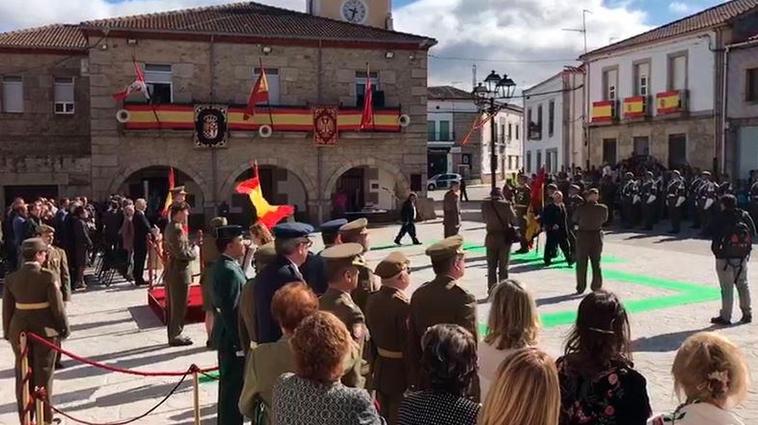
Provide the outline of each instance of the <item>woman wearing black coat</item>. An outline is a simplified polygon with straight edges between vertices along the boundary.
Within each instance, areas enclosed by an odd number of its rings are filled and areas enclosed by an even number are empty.
[[[563,193],[557,190],[553,195],[553,202],[546,205],[541,215],[542,223],[547,236],[547,240],[544,252],[544,263],[549,266],[557,254],[557,248],[560,247],[569,265],[573,265],[574,261],[569,246],[570,231],[568,227],[566,208],[563,202]]]

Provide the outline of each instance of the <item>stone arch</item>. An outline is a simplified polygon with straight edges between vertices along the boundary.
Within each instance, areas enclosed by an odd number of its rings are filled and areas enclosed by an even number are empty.
[[[108,193],[115,193],[119,188],[129,177],[143,169],[151,167],[171,167],[187,175],[198,185],[203,193],[203,199],[208,200],[208,195],[213,193],[212,192],[205,177],[200,173],[187,164],[181,164],[174,159],[144,158],[134,161],[130,161],[129,165],[123,168],[111,179],[111,183],[108,187]]]
[[[296,177],[303,185],[307,194],[312,194],[309,198],[309,204],[318,191],[315,184],[315,179],[310,176],[303,170],[299,170],[292,162],[282,159],[269,157],[257,158],[258,166],[272,166],[285,169]],[[225,199],[231,196],[234,190],[234,185],[238,177],[246,171],[250,169],[251,165],[249,161],[245,161],[228,174],[221,187],[220,193]]]
[[[323,199],[329,200],[336,188],[337,182],[342,175],[353,168],[360,167],[377,167],[395,176],[396,191],[395,196],[401,200],[408,194],[410,186],[409,182],[404,173],[399,167],[389,162],[371,157],[364,157],[345,162],[332,173],[327,181],[322,194]]]

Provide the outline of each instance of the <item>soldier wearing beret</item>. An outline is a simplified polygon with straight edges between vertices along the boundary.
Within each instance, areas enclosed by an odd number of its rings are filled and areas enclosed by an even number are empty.
[[[643,229],[646,230],[652,230],[656,216],[656,208],[657,204],[656,201],[658,197],[658,189],[652,172],[649,171],[645,173],[645,177],[640,190],[640,194],[642,205]]]
[[[368,222],[366,218],[361,218],[348,223],[340,228],[340,238],[343,243],[359,243],[363,248],[361,256],[370,250],[370,244],[367,226]],[[351,295],[355,302],[361,309],[361,311],[365,311],[366,303],[369,295],[379,290],[379,283],[371,270],[366,267],[360,269],[358,286]]]
[[[444,237],[448,237],[459,234],[461,223],[460,190],[460,184],[457,182],[453,182],[450,189],[446,193],[443,200],[443,215]]]
[[[381,407],[381,413],[391,425],[397,423],[397,412],[408,385],[409,364],[407,355],[408,321],[410,310],[410,301],[406,292],[410,284],[410,261],[402,252],[393,252],[377,265],[374,273],[382,279],[382,287],[378,292],[370,296],[366,308],[366,321],[377,355],[372,366],[373,372],[373,385],[377,392],[377,398]]]
[[[279,224],[274,229],[276,259],[258,274],[253,290],[253,296],[255,308],[255,317],[257,330],[256,335],[259,344],[279,341],[282,335],[280,327],[273,318],[271,311],[271,303],[275,292],[286,284],[298,281],[306,282],[300,270],[307,258],[309,250],[313,243],[308,236],[314,232],[314,227],[303,223],[293,222]]]
[[[343,385],[364,389],[369,366],[362,358],[368,336],[364,315],[362,311],[353,300],[351,294],[358,286],[360,269],[367,267],[362,258],[363,247],[356,243],[344,243],[324,250],[321,255],[326,260],[329,288],[319,299],[320,310],[331,312],[341,320],[350,332],[358,348],[358,356],[354,361],[353,365],[342,378]]]
[[[216,229],[216,249],[221,253],[213,268],[212,304],[216,314],[213,332],[215,345],[218,351],[219,377],[218,406],[218,424],[226,425],[243,424],[243,418],[238,408],[238,401],[242,390],[244,371],[244,350],[239,338],[238,320],[239,314],[238,310],[240,294],[246,279],[239,262],[245,252],[241,226],[221,226]]]
[[[421,338],[428,328],[435,325],[444,323],[460,325],[470,332],[477,341],[478,334],[476,318],[476,298],[457,283],[465,275],[465,255],[462,249],[463,237],[455,236],[446,239],[427,248],[426,253],[431,259],[432,267],[436,276],[434,280],[425,283],[412,294],[411,301],[409,324],[408,352],[409,362],[412,366],[409,385],[419,386],[421,373],[418,368],[421,358]],[[478,399],[478,381],[472,392],[474,397]]]
[[[586,290],[587,282],[587,271],[588,261],[591,262],[593,276],[591,286],[592,291],[602,289],[602,274],[600,263],[603,245],[603,238],[602,227],[608,217],[608,210],[605,205],[598,203],[599,195],[598,190],[593,188],[588,191],[586,202],[574,212],[574,221],[578,224],[576,252],[577,293],[582,293]]]
[[[217,229],[228,224],[227,219],[223,217],[215,217],[210,221],[207,233],[204,233],[200,247],[200,256],[203,264],[200,281],[202,291],[203,303],[203,310],[205,313],[205,326],[208,339],[205,346],[212,347],[212,332],[214,325],[213,288],[213,266],[221,255],[216,246],[216,233]]]
[[[33,333],[55,344],[67,337],[70,332],[58,279],[53,272],[42,267],[47,258],[48,245],[38,237],[22,241],[21,252],[24,262],[18,270],[6,276],[3,294],[3,327],[5,339],[10,342],[16,358],[16,393],[19,418],[23,424],[24,405],[30,401],[29,395],[35,387],[44,387],[49,397],[53,398],[53,375],[56,352],[42,345],[36,343],[29,356],[29,364],[33,374],[26,387],[22,384],[23,372],[20,368],[21,349],[19,338],[22,332]],[[37,423],[52,423],[53,417],[50,405],[46,403],[44,411],[44,418],[37,418]],[[33,344],[30,339],[27,344]]]
[[[253,279],[248,279],[241,291],[239,305],[239,316],[238,325],[241,345],[246,354],[257,342],[257,333],[254,297],[254,287],[262,270],[276,259],[275,243],[271,242],[256,249],[253,258],[253,265],[256,275]]]
[[[189,205],[183,202],[173,204],[170,209],[170,215],[171,219],[164,232],[164,247],[168,260],[165,274],[167,321],[167,327],[169,346],[182,346],[191,345],[192,341],[188,337],[182,336],[188,300],[188,293],[191,282],[191,272],[189,268],[190,262],[196,259],[196,255],[189,241],[185,228],[189,211]]]

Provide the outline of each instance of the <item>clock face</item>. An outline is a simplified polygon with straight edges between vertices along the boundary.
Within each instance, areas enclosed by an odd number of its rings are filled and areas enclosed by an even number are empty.
[[[341,8],[341,13],[343,18],[347,21],[352,23],[361,24],[365,22],[368,14],[368,8],[366,4],[363,0],[345,0]]]

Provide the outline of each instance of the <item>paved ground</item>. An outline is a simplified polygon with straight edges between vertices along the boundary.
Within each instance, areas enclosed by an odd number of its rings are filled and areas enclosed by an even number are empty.
[[[710,327],[708,319],[717,313],[719,301],[713,261],[706,241],[643,234],[610,232],[606,237],[605,265],[607,288],[619,294],[630,310],[636,366],[646,376],[654,412],[665,411],[677,405],[669,372],[676,349],[687,336]],[[69,310],[73,331],[65,347],[80,355],[115,366],[144,370],[183,370],[193,363],[203,366],[215,365],[215,354],[204,349],[204,331],[201,324],[188,325],[187,330],[197,344],[188,348],[171,348],[166,346],[165,330],[146,306],[146,291],[120,282],[114,286],[75,295]],[[56,373],[54,404],[75,416],[94,422],[122,420],[144,413],[159,401],[179,380],[172,378],[145,378],[109,373],[65,359],[68,368]],[[528,255],[513,259],[512,276],[526,283],[538,301],[544,325],[540,344],[551,354],[558,356],[580,299],[573,295],[574,281],[573,271],[561,265],[545,269],[537,258]],[[465,204],[467,221],[462,226],[468,249],[467,272],[463,284],[480,299],[486,295],[486,266],[481,245],[484,236],[482,224],[475,220],[477,203]],[[192,386],[187,380],[176,394],[152,415],[137,423],[166,424],[192,424]],[[3,341],[0,348],[0,423],[16,424],[13,388],[12,351]],[[741,345],[753,369],[758,368],[758,325],[754,324],[718,330]],[[395,248],[390,245],[398,226],[373,229],[371,237],[375,249],[367,256],[373,265]],[[413,259],[415,287],[431,277],[431,269],[422,247],[404,246],[402,250]],[[201,399],[203,423],[215,423],[216,383],[201,383]],[[758,396],[753,392],[738,412],[747,424],[758,423]],[[442,238],[442,225],[437,221],[419,225],[419,236],[427,244]],[[758,259],[751,262],[750,281],[758,282]],[[482,303],[479,310],[480,321],[485,322],[489,305]],[[488,190],[482,188],[473,190],[477,195]],[[434,192],[433,196],[438,199],[443,192]]]

